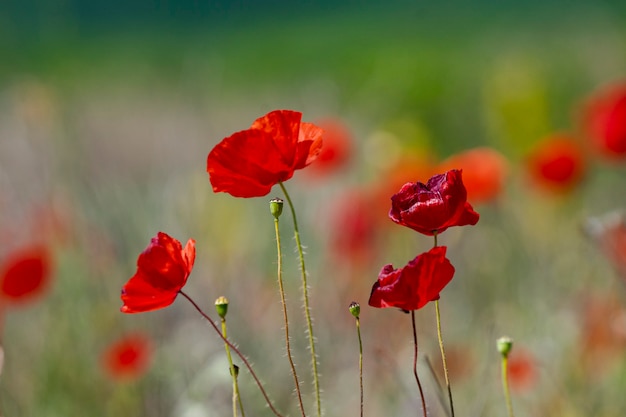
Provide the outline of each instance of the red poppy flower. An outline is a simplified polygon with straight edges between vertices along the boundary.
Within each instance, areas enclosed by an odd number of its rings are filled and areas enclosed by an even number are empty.
[[[446,171],[453,168],[457,168],[463,170],[463,182],[467,192],[468,198],[475,204],[492,201],[501,194],[505,184],[508,166],[507,161],[503,155],[494,149],[486,147],[478,147],[453,155],[440,164],[440,171]]]
[[[5,260],[2,270],[0,288],[0,297],[13,303],[20,303],[28,301],[41,295],[48,287],[51,276],[51,263],[50,256],[46,248],[39,246],[35,246],[30,248],[26,248],[11,254],[7,260]]]
[[[583,122],[587,133],[592,143],[593,147],[603,155],[612,159],[622,159],[626,157],[626,83],[611,86],[593,95],[585,105],[583,111]]]
[[[584,153],[579,144],[565,135],[556,135],[547,138],[540,142],[531,153],[527,160],[527,166],[530,177],[538,186],[551,191],[560,192],[565,192],[570,190],[580,182],[583,178],[586,166]]]
[[[179,292],[186,283],[188,277],[192,270],[195,258],[195,241],[191,238],[183,249],[179,241],[160,231],[157,236],[153,238],[147,248],[139,256],[137,262],[137,271],[124,286],[121,293],[121,298],[124,304],[121,308],[122,313],[139,313],[164,308],[173,303]]]
[[[379,308],[396,307],[405,310],[415,310],[421,308],[431,301],[438,300],[440,293],[453,277],[455,270],[451,263],[445,256],[447,248],[443,246],[438,246],[425,253],[419,255],[402,268],[396,269],[390,264],[383,267],[375,284],[372,289],[368,305]]]
[[[123,337],[113,343],[103,352],[101,360],[104,371],[113,379],[118,380],[123,380],[136,379],[145,373],[149,367],[152,359],[153,347],[150,339],[140,334],[132,334]]]
[[[467,193],[462,180],[462,170],[450,170],[443,174],[436,175],[430,178],[427,184],[419,183],[406,183],[399,192],[391,197],[392,207],[388,216],[395,222],[429,236],[445,231],[448,227],[468,225],[475,225],[479,219],[479,214],[475,212],[470,204],[466,201]]]
[[[212,149],[207,158],[207,169],[214,192],[226,192],[236,197],[255,197],[267,195],[275,184],[286,181],[292,177],[295,170],[302,169],[315,160],[322,147],[322,129],[311,123],[301,122],[302,113],[288,110],[276,110],[256,120],[249,129],[235,133],[224,139]]]

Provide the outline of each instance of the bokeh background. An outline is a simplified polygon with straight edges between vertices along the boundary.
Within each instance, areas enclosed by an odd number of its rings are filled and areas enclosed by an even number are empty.
[[[273,109],[296,109],[329,132],[327,161],[300,171],[287,184],[299,213],[309,272],[326,416],[358,414],[358,349],[354,320],[347,310],[350,301],[360,301],[365,361],[365,414],[371,416],[411,416],[420,410],[413,374],[410,317],[393,309],[379,311],[366,306],[370,290],[383,264],[401,265],[432,246],[431,240],[388,220],[389,198],[405,181],[424,181],[442,169],[457,167],[477,177],[468,197],[482,218],[476,226],[450,229],[438,238],[458,272],[440,299],[457,415],[494,416],[505,414],[495,340],[505,334],[515,339],[511,373],[514,405],[519,416],[618,416],[626,411],[626,314],[623,289],[626,237],[610,234],[620,228],[616,211],[626,208],[625,157],[608,158],[594,147],[586,125],[589,100],[626,79],[626,4],[618,1],[428,3],[401,1],[201,1],[5,0],[0,5],[0,260],[4,272],[17,252],[37,246],[50,272],[27,300],[0,298],[0,334],[4,356],[0,380],[0,412],[6,416],[230,416],[230,379],[221,341],[183,298],[164,310],[138,315],[120,314],[119,289],[135,271],[136,258],[159,229],[181,240],[197,239],[198,256],[186,291],[213,316],[213,301],[222,294],[229,298],[228,332],[253,363],[275,403],[286,415],[298,415],[284,350],[272,220],[266,198],[240,199],[212,192],[206,172],[206,156],[217,142]],[[297,267],[289,217],[283,222],[287,287],[293,339],[307,407],[313,408]],[[417,313],[421,353],[419,366],[433,415],[445,415],[433,305]],[[246,372],[241,372],[242,396],[250,416],[271,415]],[[557,150],[555,168],[545,168],[537,150],[555,137],[564,138],[574,151]],[[463,152],[477,147],[480,152],[469,158]]]

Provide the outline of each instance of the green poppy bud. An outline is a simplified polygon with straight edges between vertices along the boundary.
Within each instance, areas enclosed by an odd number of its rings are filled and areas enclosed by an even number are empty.
[[[350,303],[349,308],[350,313],[356,318],[358,318],[360,314],[360,304],[356,302],[352,301],[354,302]]]
[[[283,205],[283,200],[279,198],[273,198],[270,202],[270,211],[272,215],[273,215],[275,219],[278,219],[282,213]]]
[[[228,299],[223,296],[218,297],[215,302],[215,307],[218,314],[222,319],[224,319],[227,313],[228,307]]]
[[[501,355],[505,358],[507,358],[509,354],[512,349],[513,344],[513,340],[509,337],[502,337],[498,339],[497,340],[497,348]]]

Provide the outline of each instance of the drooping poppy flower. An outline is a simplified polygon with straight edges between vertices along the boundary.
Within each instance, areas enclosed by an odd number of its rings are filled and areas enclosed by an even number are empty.
[[[390,264],[383,267],[379,275],[378,280],[373,286],[369,300],[369,306],[380,308],[394,307],[406,310],[415,310],[421,308],[431,301],[438,300],[441,292],[453,277],[455,270],[449,260],[445,257],[447,248],[443,246],[433,247],[430,251],[419,255],[402,268],[396,269]]]
[[[592,96],[583,107],[583,123],[587,134],[594,149],[604,156],[610,159],[622,159],[626,158],[626,83],[613,85],[599,91]]]
[[[13,304],[17,304],[30,301],[40,296],[48,288],[51,277],[51,258],[47,249],[42,246],[35,246],[22,249],[11,254],[5,261],[2,267],[0,287],[0,297],[8,301]]]
[[[151,340],[147,337],[141,334],[129,334],[115,341],[104,350],[101,357],[101,363],[104,371],[111,379],[118,380],[129,380],[136,379],[141,376],[149,369],[153,354],[153,346]]]
[[[392,206],[388,216],[395,222],[429,236],[440,233],[453,226],[474,225],[478,222],[479,216],[467,201],[467,193],[462,180],[462,171],[454,169],[431,177],[426,185],[420,182],[412,183],[406,183],[399,192],[391,197]]]
[[[322,129],[311,123],[301,122],[302,113],[289,110],[275,110],[256,120],[249,129],[237,132],[223,140],[212,149],[207,158],[207,169],[214,192],[226,192],[236,197],[257,197],[267,195],[275,184],[291,179],[295,170],[304,168],[316,159],[322,148]]]
[[[179,241],[160,231],[157,236],[153,238],[148,246],[139,256],[137,262],[137,271],[123,287],[121,293],[121,299],[124,305],[120,308],[123,313],[139,313],[164,308],[173,303],[176,297],[185,284],[193,267],[195,256],[195,240],[189,239],[184,249]]]
[[[324,133],[323,138],[323,145],[320,152],[315,160],[305,172],[310,176],[321,176],[335,172],[345,166],[349,161],[352,149],[352,135],[347,126],[340,120],[331,118],[316,121],[315,125],[322,129]]]
[[[581,147],[577,142],[565,135],[559,134],[547,138],[538,143],[527,159],[527,169],[530,176],[534,183],[538,186],[546,190],[556,192],[567,192],[580,183],[584,175],[586,168],[586,163],[584,153]]]
[[[508,168],[508,164],[506,158],[499,152],[494,149],[487,147],[478,147],[458,153],[448,158],[440,164],[439,169],[440,172],[446,171],[455,168],[461,169],[463,173],[463,183],[467,191],[468,200],[471,200],[473,204],[487,203],[493,200],[500,195],[505,185]]]

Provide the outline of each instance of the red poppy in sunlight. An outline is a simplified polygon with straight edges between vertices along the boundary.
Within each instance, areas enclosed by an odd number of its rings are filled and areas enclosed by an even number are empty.
[[[39,296],[48,288],[51,277],[51,260],[49,252],[45,247],[39,246],[33,246],[33,247],[22,249],[13,253],[6,259],[2,268],[0,288],[0,297],[13,303],[20,303],[29,301]]]
[[[564,135],[555,135],[547,138],[540,142],[529,155],[527,161],[527,169],[532,180],[539,186],[545,189],[556,192],[565,192],[570,190],[580,182],[584,175],[586,164],[584,153],[579,144],[575,141]]]
[[[326,119],[315,122],[316,125],[323,130],[323,146],[315,161],[307,170],[307,174],[316,175],[322,175],[335,172],[345,166],[349,159],[352,148],[352,135],[347,126],[337,119]]]
[[[506,158],[500,153],[494,149],[486,147],[479,147],[456,154],[448,158],[440,164],[440,171],[446,171],[455,168],[461,169],[463,173],[463,183],[467,191],[468,198],[475,204],[486,203],[492,201],[501,194],[505,184],[508,168],[508,164]]]
[[[286,181],[292,177],[295,170],[304,168],[316,159],[322,147],[322,129],[311,123],[301,122],[302,113],[288,110],[276,110],[256,120],[249,129],[235,133],[224,139],[212,149],[207,158],[207,169],[214,192],[226,192],[236,197],[257,197],[267,195],[275,184]]]
[[[530,352],[524,349],[515,347],[517,348],[512,350],[508,358],[508,381],[511,389],[519,392],[526,391],[534,387],[537,381],[537,368],[535,359]]]
[[[164,308],[173,303],[176,297],[185,284],[193,267],[195,256],[195,241],[191,238],[183,249],[179,241],[160,231],[157,236],[153,238],[148,246],[139,256],[137,262],[137,271],[123,287],[121,293],[121,298],[124,303],[120,310],[124,313],[139,313]]]
[[[610,86],[594,94],[583,107],[583,124],[593,147],[601,154],[611,159],[622,159],[626,157],[626,83]]]
[[[378,280],[373,286],[369,301],[370,306],[380,308],[395,307],[405,310],[415,310],[421,308],[431,301],[438,300],[440,292],[452,280],[455,270],[449,260],[445,257],[447,248],[443,246],[439,246],[419,255],[402,268],[396,269],[390,264],[384,266],[379,274]]]
[[[123,337],[116,341],[106,348],[102,355],[102,365],[104,370],[108,376],[115,380],[128,380],[135,379],[143,375],[148,369],[152,360],[153,346],[150,339],[140,334],[132,334]]]
[[[429,236],[440,233],[453,226],[474,225],[478,222],[479,216],[467,201],[467,193],[462,180],[462,171],[454,169],[431,177],[426,185],[420,182],[412,183],[406,183],[399,192],[391,197],[392,207],[388,216],[395,222]]]

